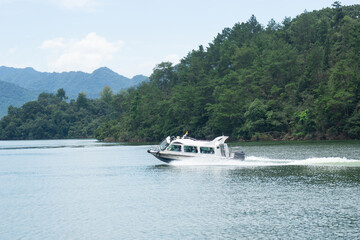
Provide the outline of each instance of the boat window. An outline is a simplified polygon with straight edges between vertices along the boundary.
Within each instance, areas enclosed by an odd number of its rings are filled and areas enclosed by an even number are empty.
[[[162,142],[161,142],[160,146],[160,150],[162,150],[162,151],[166,149],[167,146],[168,148],[169,144],[167,139],[166,139]]]
[[[204,154],[214,154],[214,148],[208,147],[200,147],[200,152]]]
[[[169,145],[168,151],[174,151],[181,152],[181,145],[171,145],[170,147]]]
[[[198,153],[197,147],[195,146],[184,146],[184,152],[197,153]]]

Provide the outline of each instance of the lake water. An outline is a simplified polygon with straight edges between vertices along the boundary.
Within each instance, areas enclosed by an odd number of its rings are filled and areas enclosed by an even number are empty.
[[[247,153],[245,162],[215,160],[188,161],[170,165],[164,164],[146,152],[149,146],[130,146],[99,143],[94,140],[51,140],[47,141],[0,141],[0,239],[326,239],[360,239],[360,142],[335,142],[267,143],[247,144],[241,148]],[[234,150],[241,146],[231,145]]]

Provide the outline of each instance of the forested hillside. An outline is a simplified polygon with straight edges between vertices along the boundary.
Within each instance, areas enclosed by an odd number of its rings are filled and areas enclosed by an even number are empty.
[[[191,137],[210,139],[221,134],[230,136],[234,140],[307,139],[360,139],[360,5],[342,6],[336,1],[333,7],[311,12],[305,12],[293,19],[285,18],[281,24],[271,20],[267,26],[262,26],[253,15],[247,22],[235,24],[232,28],[225,28],[206,48],[202,46],[192,51],[175,66],[168,62],[159,63],[150,77],[150,81],[113,95],[110,88],[104,89],[101,100],[89,100],[83,94],[69,103],[65,102],[61,92],[56,95],[42,94],[37,101],[27,103],[21,108],[9,108],[9,114],[0,121],[0,139],[57,138],[90,137],[95,135],[99,140],[128,141],[157,141],[169,135],[180,135],[189,130]]]
[[[280,24],[272,21],[265,27],[259,24],[254,15],[246,23],[237,23],[231,28],[225,28],[209,45],[206,49],[202,46],[192,51],[178,65],[173,66],[169,63],[161,63],[154,70],[149,82],[115,96],[113,112],[106,122],[97,130],[97,138],[128,141],[145,140],[159,140],[168,135],[179,135],[188,130],[193,137],[208,138],[223,134],[229,135],[234,139],[341,139],[345,138],[360,139],[360,5],[343,7],[336,1],[331,8],[327,8],[319,11],[305,12],[294,19],[287,18]]]
[[[101,124],[105,117],[109,115],[111,110],[109,101],[113,93],[109,87],[105,87],[101,93],[101,99],[88,99],[85,93],[79,93],[77,99],[68,101],[64,89],[59,89],[56,94],[43,93],[39,95],[37,100],[28,102],[19,108],[10,106],[8,111],[8,115],[2,118],[0,122],[0,139],[5,140],[46,139],[84,138],[93,137],[95,129]]]
[[[37,93],[20,87],[10,83],[2,81],[0,81],[0,118],[5,115],[6,115],[8,110],[8,106],[12,105],[18,107],[27,102],[31,100],[36,99]]]

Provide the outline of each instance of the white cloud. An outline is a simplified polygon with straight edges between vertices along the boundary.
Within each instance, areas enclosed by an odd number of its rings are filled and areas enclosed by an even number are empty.
[[[66,45],[64,41],[65,41],[64,38],[54,38],[56,39],[48,40],[47,40],[42,43],[41,48],[46,49],[52,49],[56,50],[66,48]]]
[[[117,52],[121,49],[123,43],[122,41],[112,42],[107,41],[104,37],[100,36],[95,33],[89,33],[86,37],[80,40],[66,40],[63,38],[58,38],[44,41],[40,47],[45,50],[50,50],[53,55],[54,59],[47,64],[55,71],[67,71],[78,70],[90,72],[97,68],[105,65],[107,60],[112,60]]]

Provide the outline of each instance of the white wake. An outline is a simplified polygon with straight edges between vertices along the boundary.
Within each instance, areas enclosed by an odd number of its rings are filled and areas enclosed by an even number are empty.
[[[171,162],[171,165],[180,166],[244,166],[242,167],[281,166],[298,165],[307,166],[345,166],[360,167],[360,160],[343,158],[339,157],[310,158],[301,160],[287,159],[273,159],[262,157],[248,156],[242,161],[232,159],[212,158],[191,158],[178,161]]]

